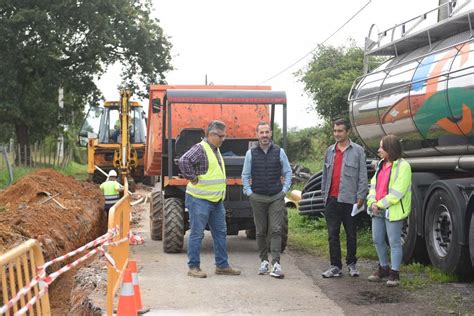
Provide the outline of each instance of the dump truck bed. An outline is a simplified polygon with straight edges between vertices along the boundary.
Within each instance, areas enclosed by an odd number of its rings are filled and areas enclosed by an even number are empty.
[[[255,139],[255,127],[260,120],[269,121],[270,117],[269,109],[269,105],[265,104],[254,105],[244,104],[206,104],[205,99],[201,99],[194,103],[177,103],[173,105],[171,114],[173,118],[171,137],[175,140],[184,128],[192,128],[201,129],[205,131],[209,122],[214,119],[222,120],[227,125],[227,139]],[[167,90],[237,90],[271,90],[271,86],[246,86],[224,85],[152,85],[150,88],[150,95],[149,114],[147,128],[147,149],[145,159],[145,175],[161,175],[162,160],[163,152],[163,137],[162,133],[163,121],[163,110],[158,113],[153,113],[152,104],[152,99],[160,99],[162,103],[166,102],[165,97]]]

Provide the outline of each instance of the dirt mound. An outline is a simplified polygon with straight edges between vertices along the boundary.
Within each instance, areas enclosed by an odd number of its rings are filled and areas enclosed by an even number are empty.
[[[104,233],[106,228],[103,207],[103,197],[98,187],[90,183],[76,181],[74,178],[65,176],[51,169],[43,169],[24,177],[4,191],[0,193],[0,253],[11,248],[30,238],[35,238],[42,243],[45,261],[64,254],[94,239],[100,234]],[[48,194],[54,195],[54,200],[49,198]],[[59,205],[65,206],[65,210]]]

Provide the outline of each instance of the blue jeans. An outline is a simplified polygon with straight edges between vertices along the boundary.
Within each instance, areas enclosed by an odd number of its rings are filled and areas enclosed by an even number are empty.
[[[391,255],[391,269],[399,272],[403,254],[401,242],[401,235],[403,224],[403,220],[390,222],[390,221],[384,217],[374,216],[372,219],[372,235],[378,256],[380,265],[384,267],[389,266],[389,260],[387,252],[386,235],[388,235]]]
[[[188,209],[190,222],[190,233],[188,241],[188,265],[190,268],[195,267],[200,267],[200,255],[202,240],[204,236],[204,231],[207,225],[208,225],[212,235],[214,245],[215,263],[218,268],[225,268],[229,266],[226,245],[227,228],[225,218],[225,211],[223,202],[212,202],[194,197],[186,193],[185,202],[186,208]]]

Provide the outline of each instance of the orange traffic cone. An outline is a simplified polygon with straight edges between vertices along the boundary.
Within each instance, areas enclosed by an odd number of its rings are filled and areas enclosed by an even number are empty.
[[[129,260],[128,268],[131,270],[132,274],[132,281],[134,289],[135,306],[139,315],[144,314],[150,311],[150,309],[143,309],[141,294],[138,277],[138,273],[137,264],[135,260]]]
[[[141,310],[143,306],[142,305],[141,295],[138,278],[137,265],[135,260],[129,260],[128,264],[128,268],[131,270],[132,276],[132,281],[134,292],[135,304],[137,311]]]
[[[137,310],[135,305],[134,290],[132,279],[132,273],[130,269],[125,269],[123,277],[121,292],[119,299],[117,311],[117,316],[128,316],[137,315]]]

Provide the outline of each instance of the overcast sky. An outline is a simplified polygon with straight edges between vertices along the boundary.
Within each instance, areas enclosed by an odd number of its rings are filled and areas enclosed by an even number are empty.
[[[267,80],[310,52],[328,37],[369,1],[365,0],[335,0],[331,1],[291,0],[153,0],[154,14],[160,21],[161,26],[173,45],[172,51],[174,71],[167,74],[166,79],[169,84],[204,84],[206,73],[209,82],[216,84],[271,85],[274,90],[284,90],[287,94],[289,108],[288,127],[303,128],[316,125],[318,121],[316,113],[305,110],[313,104],[293,73],[305,67],[309,60],[309,56],[280,75],[271,80]],[[372,0],[360,14],[325,44],[337,46],[346,44],[349,38],[353,38],[361,47],[371,25],[375,23],[381,31],[418,15],[437,6],[439,0]],[[114,79],[119,73],[115,66],[99,82],[99,86],[107,99],[117,99],[118,95]]]

